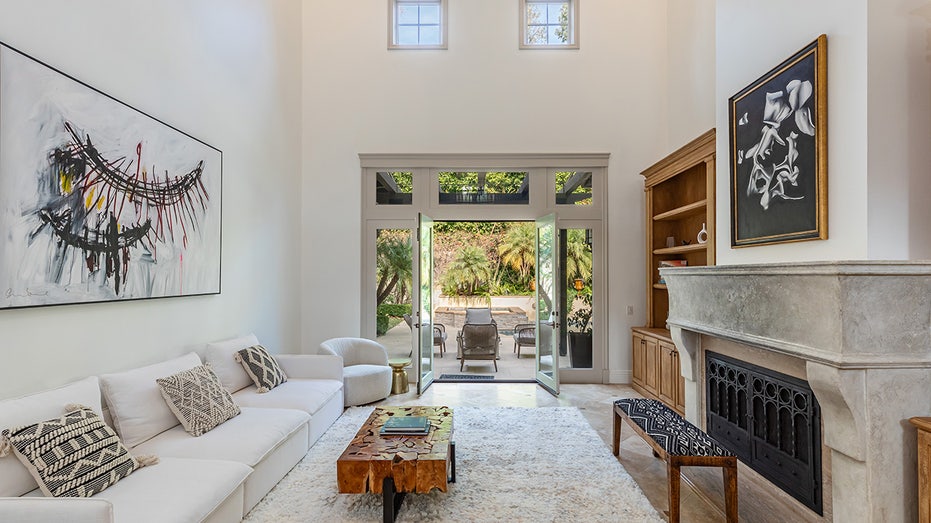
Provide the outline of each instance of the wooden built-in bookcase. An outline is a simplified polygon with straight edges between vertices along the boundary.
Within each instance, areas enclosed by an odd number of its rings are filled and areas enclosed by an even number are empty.
[[[646,265],[647,325],[633,330],[633,387],[644,395],[660,399],[681,412],[684,407],[678,358],[666,327],[669,304],[667,287],[660,281],[659,266],[662,261],[683,260],[687,266],[714,265],[715,259],[715,130],[711,129],[641,173],[644,179],[646,222]],[[701,245],[696,238],[704,225],[707,235],[707,242]],[[671,247],[666,243],[669,236],[674,239]]]

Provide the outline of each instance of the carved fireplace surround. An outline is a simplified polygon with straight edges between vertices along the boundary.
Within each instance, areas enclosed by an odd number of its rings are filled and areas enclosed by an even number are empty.
[[[704,426],[701,344],[703,334],[804,360],[807,380],[821,406],[823,421],[823,443],[831,450],[832,501],[834,521],[853,522],[913,521],[917,519],[916,436],[907,418],[931,415],[931,262],[816,262],[806,263],[672,268],[660,270],[668,285],[670,307],[668,325],[680,355],[681,371],[686,383],[686,418],[700,426]]]

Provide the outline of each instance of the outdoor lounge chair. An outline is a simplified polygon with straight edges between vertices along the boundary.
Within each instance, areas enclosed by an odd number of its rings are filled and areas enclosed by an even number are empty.
[[[489,307],[469,307],[465,309],[465,324],[478,324],[485,325],[489,324],[497,326]],[[457,336],[457,345],[461,348],[457,350],[457,359],[461,359],[462,332],[461,329]],[[496,358],[500,358],[499,351],[496,350]]]
[[[440,347],[440,358],[445,353],[447,336],[445,325],[441,323],[433,323],[433,347]],[[411,315],[407,314],[403,315],[405,321],[409,327],[413,332],[413,321]]]
[[[465,309],[465,324],[496,324],[489,307],[474,308],[470,307]]]
[[[500,341],[496,325],[491,323],[479,324],[467,324],[463,326],[457,339],[458,345],[458,350],[461,360],[460,371],[464,370],[465,360],[493,360],[495,371],[497,372],[497,365],[498,349]]]
[[[515,324],[513,335],[514,344],[513,351],[517,353],[518,358],[520,358],[520,350],[522,346],[527,346],[534,348],[536,344],[536,325],[531,323]]]

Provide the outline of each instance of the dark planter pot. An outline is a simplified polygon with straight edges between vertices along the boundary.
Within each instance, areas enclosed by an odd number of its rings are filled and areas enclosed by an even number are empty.
[[[592,333],[568,332],[568,346],[570,361],[571,368],[592,368]]]

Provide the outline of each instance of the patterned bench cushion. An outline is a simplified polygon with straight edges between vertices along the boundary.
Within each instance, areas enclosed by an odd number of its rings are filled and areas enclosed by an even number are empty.
[[[615,401],[615,405],[623,410],[631,420],[635,423],[651,438],[665,450],[667,454],[683,456],[732,456],[733,454],[700,429],[684,419],[665,405],[657,400],[633,398],[626,398]]]

